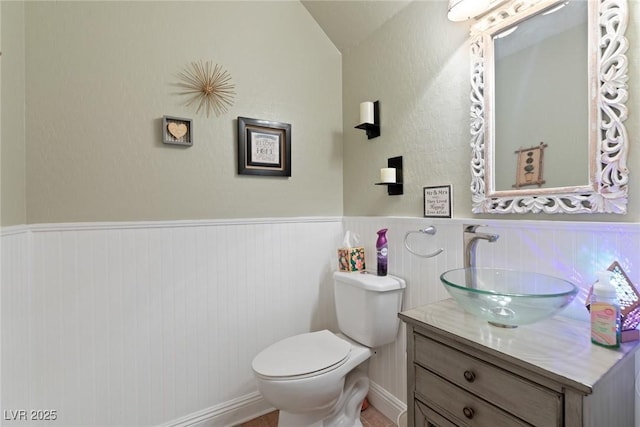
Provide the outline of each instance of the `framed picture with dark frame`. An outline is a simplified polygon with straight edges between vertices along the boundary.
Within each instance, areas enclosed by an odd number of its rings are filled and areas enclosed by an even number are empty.
[[[248,175],[277,176],[291,177],[291,125],[287,123],[276,122],[242,117],[238,117],[238,174]]]

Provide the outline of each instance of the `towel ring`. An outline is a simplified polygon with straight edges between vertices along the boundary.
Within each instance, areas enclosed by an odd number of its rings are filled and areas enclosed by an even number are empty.
[[[417,230],[410,231],[405,234],[404,241],[404,245],[407,250],[411,253],[417,256],[425,258],[429,258],[434,257],[440,254],[445,249],[441,248],[430,254],[421,254],[414,251],[408,244],[407,240],[410,235],[416,233],[435,235],[436,231],[435,226],[429,226],[425,228]]]

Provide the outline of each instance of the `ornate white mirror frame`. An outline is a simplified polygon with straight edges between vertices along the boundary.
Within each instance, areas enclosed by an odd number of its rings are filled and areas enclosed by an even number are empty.
[[[623,123],[627,117],[626,101],[628,97],[627,74],[628,68],[626,54],[628,42],[624,35],[628,24],[628,9],[627,0],[588,0],[589,76],[589,183],[585,185],[553,188],[543,188],[496,191],[493,173],[495,166],[493,162],[495,146],[493,131],[493,76],[486,77],[492,73],[493,61],[493,36],[513,25],[563,3],[567,0],[512,0],[481,18],[471,29],[471,143],[472,151],[471,168],[472,178],[471,185],[473,213],[608,213],[625,214],[627,209],[628,173],[626,162],[628,147],[627,131]]]

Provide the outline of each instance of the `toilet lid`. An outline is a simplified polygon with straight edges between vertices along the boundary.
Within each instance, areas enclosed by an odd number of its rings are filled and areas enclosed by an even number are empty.
[[[266,348],[254,358],[252,365],[255,372],[265,377],[290,377],[310,374],[314,372],[325,370],[332,366],[341,364],[348,357],[351,347],[350,343],[341,339],[327,330],[298,335],[284,339]]]

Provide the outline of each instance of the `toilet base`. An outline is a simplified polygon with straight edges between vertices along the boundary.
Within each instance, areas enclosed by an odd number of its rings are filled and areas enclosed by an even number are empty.
[[[309,414],[295,414],[280,410],[279,416],[278,427],[363,427],[360,418],[360,411],[364,400],[369,390],[369,381],[366,370],[360,366],[347,375],[342,395],[331,409],[322,414],[315,413]]]
[[[280,413],[280,417],[284,415],[292,415],[295,417],[291,419],[287,418],[285,424],[281,424],[279,420],[278,427],[298,427],[302,426],[307,427],[328,427],[332,426],[332,425],[323,420],[317,421],[312,424],[308,424],[309,420],[299,418],[305,418],[298,415],[280,412]],[[358,417],[355,423],[350,425],[349,427],[363,427],[363,425]],[[278,418],[281,420],[282,418]]]

